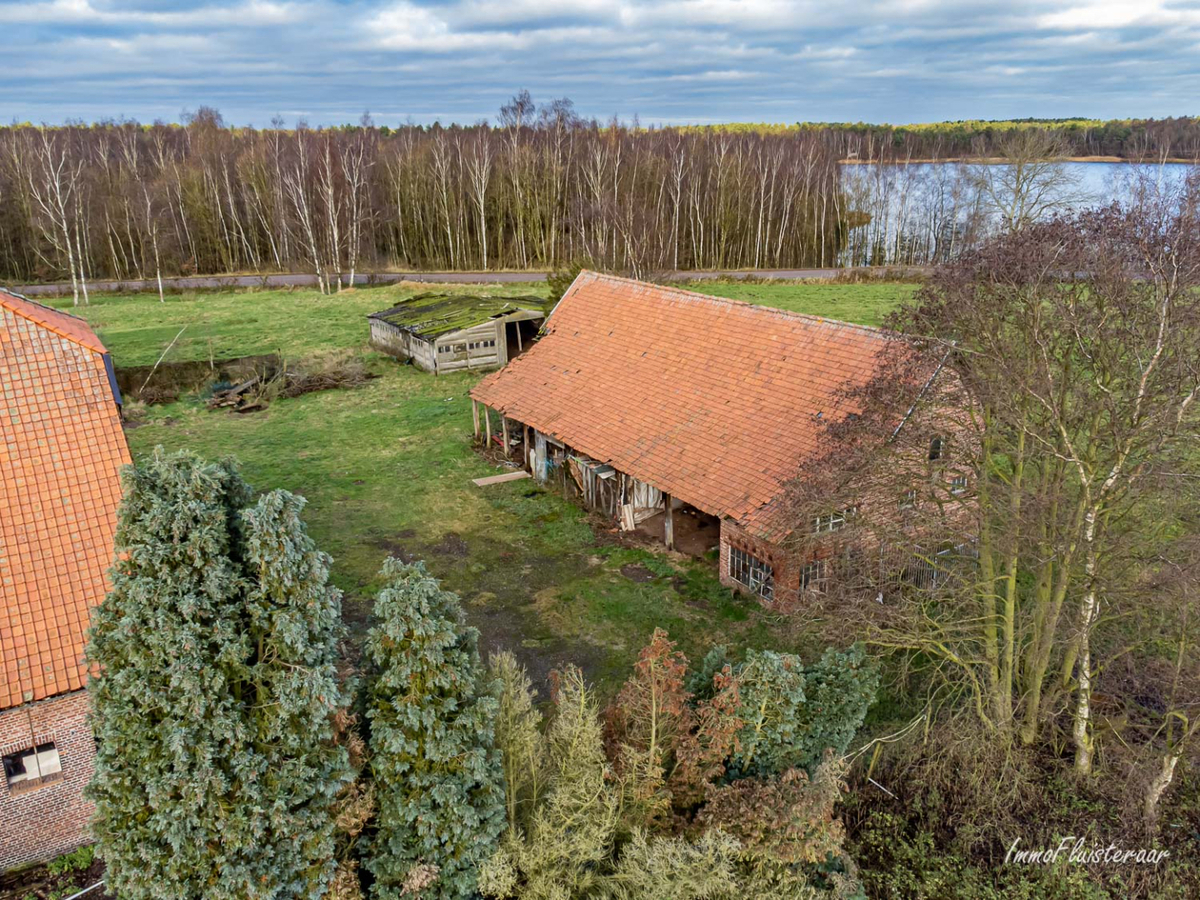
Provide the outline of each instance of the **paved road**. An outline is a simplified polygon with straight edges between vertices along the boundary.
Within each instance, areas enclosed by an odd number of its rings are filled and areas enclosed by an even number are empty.
[[[422,272],[418,273],[385,273],[356,275],[355,284],[376,284],[402,281],[475,284],[545,281],[545,272]],[[299,273],[265,275],[195,276],[164,278],[163,285],[167,290],[237,287],[263,287],[316,286],[316,275]],[[766,278],[795,279],[818,279],[829,278],[844,270],[832,268],[811,268],[807,269],[776,269],[748,271],[680,271],[671,276],[681,279],[745,278],[750,275]],[[157,281],[146,280],[98,281],[89,282],[88,289],[93,292],[120,292],[157,291]],[[51,296],[69,294],[72,289],[70,283],[17,285],[12,290],[28,296]]]

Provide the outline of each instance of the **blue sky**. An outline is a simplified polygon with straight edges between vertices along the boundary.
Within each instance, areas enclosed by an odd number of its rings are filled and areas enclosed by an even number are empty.
[[[947,119],[1085,115],[1103,118],[1200,114],[1200,0],[1115,0],[1011,3],[994,0],[869,0],[865,2],[753,0],[506,0],[374,0],[368,3],[327,0],[0,0],[0,23],[8,53],[0,78],[0,118],[52,123],[113,117],[178,120],[181,111],[211,104],[235,124],[266,124],[275,115],[321,124],[354,121],[368,109],[378,123],[494,120],[499,105],[521,87],[539,100],[567,95],[587,117],[639,116],[644,123],[739,121],[855,120],[901,123]]]

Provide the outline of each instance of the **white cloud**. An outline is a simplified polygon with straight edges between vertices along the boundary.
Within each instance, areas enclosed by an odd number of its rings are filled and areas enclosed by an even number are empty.
[[[313,123],[344,121],[348,110],[372,108],[379,122],[404,118],[473,121],[494,112],[514,90],[527,86],[538,100],[569,94],[583,115],[640,114],[643,121],[850,119],[902,121],[1016,115],[1162,115],[1194,112],[1200,13],[1197,1],[1017,0],[865,0],[843,5],[822,0],[390,0],[200,0],[197,7],[180,0],[0,0],[0,17],[11,45],[21,46],[39,65],[9,68],[0,78],[6,114],[37,120],[127,114],[147,119],[208,103],[219,106],[230,121],[265,121],[278,110],[303,110]]]

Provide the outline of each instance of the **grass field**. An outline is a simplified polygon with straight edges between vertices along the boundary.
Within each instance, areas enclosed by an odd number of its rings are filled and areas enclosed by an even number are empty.
[[[813,653],[787,624],[719,585],[713,564],[626,545],[605,524],[590,519],[576,506],[525,481],[478,489],[469,480],[495,470],[471,449],[470,374],[434,377],[367,350],[365,315],[429,286],[374,287],[325,298],[312,291],[202,293],[157,299],[156,295],[96,297],[90,307],[77,310],[95,324],[119,367],[153,364],[182,327],[184,331],[165,359],[173,362],[279,352],[291,360],[332,348],[361,352],[378,377],[362,387],[277,400],[266,411],[247,415],[209,410],[195,398],[149,409],[142,423],[127,433],[135,459],[161,445],[168,449],[188,448],[206,457],[236,456],[255,488],[285,488],[307,498],[306,518],[316,542],[334,557],[334,580],[345,592],[345,614],[353,636],[362,634],[384,556],[425,559],[431,570],[460,595],[487,648],[508,647],[519,653],[539,682],[550,668],[569,660],[578,663],[606,690],[622,676],[656,626],[666,627],[691,657],[722,641],[741,646],[786,646]],[[711,284],[704,291],[758,303],[873,324],[912,289],[907,285]],[[505,285],[481,289],[493,293],[542,292],[544,285]],[[480,293],[477,285],[451,288]]]

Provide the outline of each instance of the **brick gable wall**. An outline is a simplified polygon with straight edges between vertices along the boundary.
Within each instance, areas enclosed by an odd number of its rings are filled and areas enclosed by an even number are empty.
[[[62,766],[62,777],[34,787],[13,790],[0,773],[0,871],[28,862],[50,859],[90,842],[88,824],[94,806],[81,795],[92,775],[95,755],[94,739],[87,721],[89,705],[86,689],[0,711],[0,749],[5,756],[51,740],[56,745]]]

